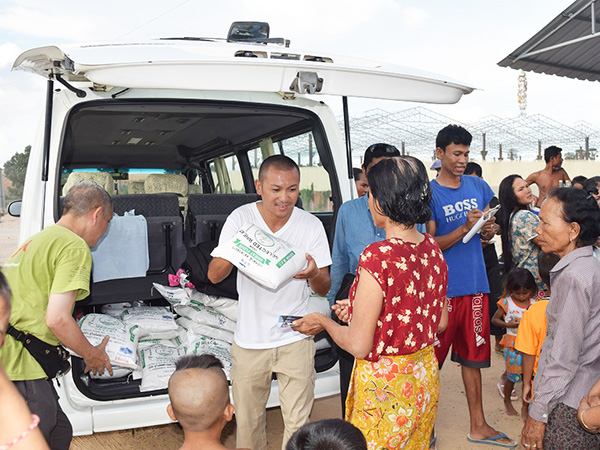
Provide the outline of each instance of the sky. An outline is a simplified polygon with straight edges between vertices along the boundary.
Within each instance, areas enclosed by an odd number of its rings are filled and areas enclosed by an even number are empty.
[[[514,117],[519,114],[517,99],[518,71],[499,67],[497,63],[527,40],[571,4],[571,0],[451,0],[306,0],[302,1],[274,0],[223,0],[212,2],[201,0],[174,0],[170,2],[151,0],[104,0],[100,2],[86,2],[71,0],[1,0],[0,5],[0,153],[0,164],[33,142],[42,117],[45,99],[45,80],[33,74],[11,70],[12,64],[20,53],[33,47],[74,43],[109,41],[121,42],[181,36],[225,37],[232,21],[265,21],[270,23],[272,37],[291,39],[291,48],[313,49],[319,52],[378,60],[439,73],[480,88],[454,105],[421,105],[465,123],[489,116]],[[568,125],[582,120],[600,125],[600,85],[596,82],[573,80],[528,72],[527,114],[541,113]],[[372,108],[397,111],[420,105],[415,103],[350,99],[350,114],[355,117]],[[334,112],[340,113],[339,104],[334,104]]]

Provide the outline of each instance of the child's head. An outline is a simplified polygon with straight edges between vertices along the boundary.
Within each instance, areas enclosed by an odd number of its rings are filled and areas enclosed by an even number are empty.
[[[504,295],[505,297],[510,296],[517,301],[525,301],[536,296],[537,290],[537,284],[532,274],[527,269],[519,268],[514,268],[507,275],[505,283]]]
[[[205,432],[216,426],[222,427],[226,421],[231,420],[233,413],[233,406],[230,402],[228,385],[222,364],[215,356],[208,354],[188,355],[181,358],[176,362],[176,369],[169,380],[168,391],[171,402],[167,408],[167,412],[172,419],[178,421],[186,432]]]
[[[306,424],[296,431],[291,437],[286,446],[286,450],[367,450],[366,439],[360,430],[350,423],[340,419],[328,419]]]
[[[540,277],[545,284],[550,288],[550,272],[552,269],[560,259],[558,255],[551,253],[540,253],[538,260],[538,269]]]

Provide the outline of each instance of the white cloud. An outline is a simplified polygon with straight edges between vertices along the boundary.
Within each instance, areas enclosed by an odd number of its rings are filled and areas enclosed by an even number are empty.
[[[429,17],[429,13],[423,9],[411,6],[402,9],[402,19],[403,25],[407,26],[411,28],[417,28],[421,26],[426,22]]]
[[[12,64],[16,58],[21,52],[20,47],[13,43],[5,43],[0,45],[0,68],[12,67]]]

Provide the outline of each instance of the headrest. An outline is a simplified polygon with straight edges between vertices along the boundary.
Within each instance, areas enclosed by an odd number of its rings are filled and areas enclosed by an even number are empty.
[[[184,197],[188,195],[188,183],[185,176],[176,174],[151,174],[144,180],[144,190],[146,194],[167,193],[173,193]]]
[[[111,195],[114,193],[114,182],[112,176],[107,172],[71,172],[69,175],[63,188],[62,195],[66,195],[71,188],[76,184],[84,182],[89,182],[97,184],[103,188]]]

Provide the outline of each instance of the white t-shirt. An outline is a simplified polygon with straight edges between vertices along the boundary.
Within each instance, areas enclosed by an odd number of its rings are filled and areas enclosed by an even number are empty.
[[[310,290],[307,280],[291,279],[275,291],[264,287],[238,271],[237,280],[237,288],[239,295],[239,307],[238,318],[234,340],[241,348],[256,349],[274,348],[296,342],[308,336],[294,331],[290,328],[277,328],[279,316],[284,315],[304,316],[307,312]],[[260,214],[256,202],[239,207],[230,214],[223,227],[220,237],[220,244],[232,238],[242,226],[249,223],[257,226],[279,238],[304,250],[314,258],[318,268],[328,267],[332,263],[326,233],[320,220],[304,210],[295,207],[286,224],[276,233],[272,232]]]

